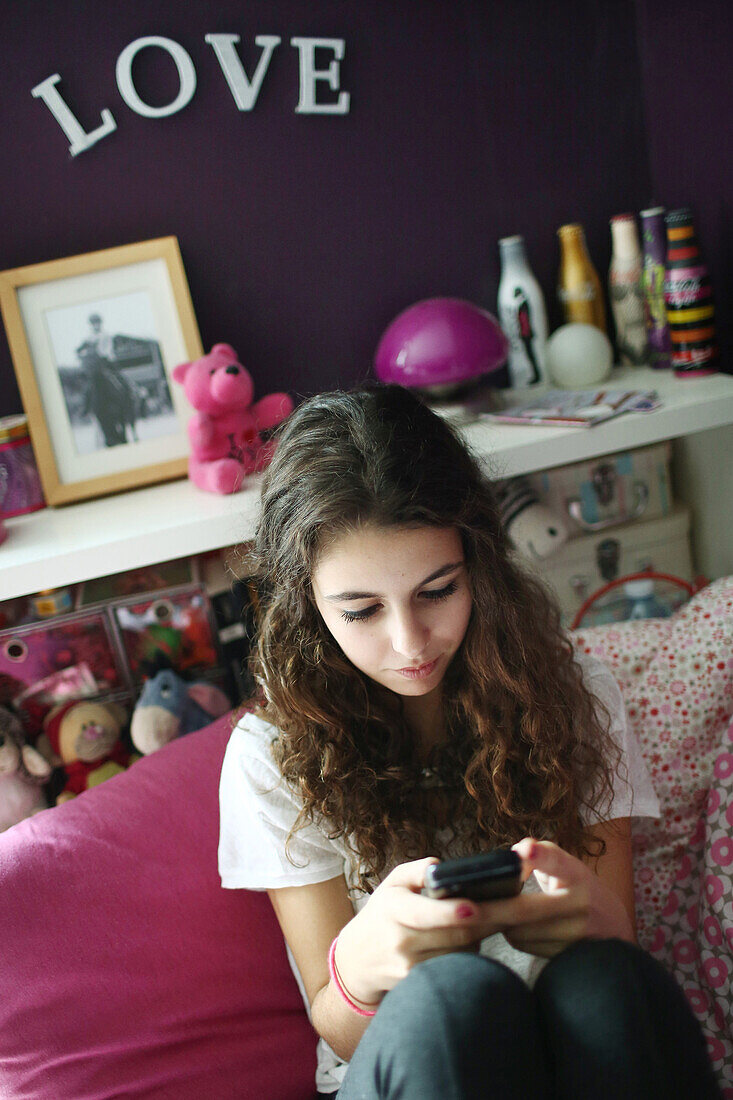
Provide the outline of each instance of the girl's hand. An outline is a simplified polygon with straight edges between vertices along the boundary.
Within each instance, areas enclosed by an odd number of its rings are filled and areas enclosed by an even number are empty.
[[[482,912],[486,907],[467,900],[432,899],[420,894],[427,868],[438,861],[430,857],[399,865],[383,880],[360,911],[340,932],[336,952],[336,962],[344,984],[353,998],[365,1005],[376,1003],[418,963],[431,957],[478,946],[480,939],[487,934],[487,922],[493,932],[501,928]]]
[[[503,931],[507,939],[515,948],[544,957],[551,957],[576,940],[588,937],[597,938],[614,937],[634,941],[635,937],[631,919],[621,899],[587,864],[550,842],[525,838],[513,847],[521,857],[526,878],[533,870],[543,895],[529,894],[517,900],[527,903],[519,921]]]

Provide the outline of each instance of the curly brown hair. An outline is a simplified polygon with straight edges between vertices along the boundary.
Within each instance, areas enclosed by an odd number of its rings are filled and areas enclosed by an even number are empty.
[[[281,429],[278,448],[263,480],[261,516],[251,554],[261,599],[253,673],[263,692],[263,716],[281,731],[273,749],[282,774],[303,800],[293,831],[314,820],[333,838],[342,838],[359,859],[361,888],[374,888],[392,858],[415,858],[438,850],[439,821],[432,812],[400,697],[364,675],[346,658],[319,616],[310,581],[320,552],[335,539],[361,525],[454,527],[461,535],[473,606],[465,637],[444,678],[442,693],[448,737],[430,761],[451,797],[451,821],[458,822],[464,851],[511,844],[528,835],[554,841],[575,854],[599,855],[582,824],[580,809],[610,802],[613,752],[606,713],[586,690],[554,604],[540,583],[521,568],[510,548],[489,479],[452,428],[409,391],[395,385],[321,394],[302,403]]]

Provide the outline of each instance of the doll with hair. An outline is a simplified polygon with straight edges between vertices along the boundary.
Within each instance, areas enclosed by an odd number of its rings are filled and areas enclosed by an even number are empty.
[[[47,807],[43,786],[51,777],[51,767],[38,751],[27,742],[19,719],[6,707],[0,705],[0,833]]]
[[[358,1098],[585,1097],[717,1096],[698,1027],[672,978],[635,944],[630,816],[658,814],[657,799],[625,717],[619,689],[602,663],[573,651],[551,598],[512,553],[493,486],[453,429],[404,388],[384,386],[321,395],[304,402],[286,422],[263,483],[261,512],[252,554],[260,595],[254,674],[261,690],[259,707],[242,717],[230,740],[222,769],[219,868],[224,887],[267,890],[318,1035],[318,1092],[348,1100]],[[487,901],[427,897],[422,891],[427,869],[439,859],[510,847],[520,856],[524,886],[518,896]]]

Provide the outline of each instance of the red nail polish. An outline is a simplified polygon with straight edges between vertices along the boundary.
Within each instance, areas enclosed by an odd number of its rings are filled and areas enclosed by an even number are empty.
[[[456,910],[456,914],[459,919],[469,919],[475,915],[475,911],[473,907],[467,904],[460,904]]]

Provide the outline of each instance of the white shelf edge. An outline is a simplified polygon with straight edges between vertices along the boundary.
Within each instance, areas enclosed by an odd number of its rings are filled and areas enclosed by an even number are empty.
[[[158,562],[237,544],[252,536],[259,504],[259,477],[238,493],[226,496],[200,492],[187,479],[60,508],[48,508],[27,516],[6,520],[8,538],[0,547],[0,600],[47,588],[57,587]]]
[[[509,477],[585,460],[600,455],[640,447],[733,423],[733,377],[720,374],[702,378],[679,381],[663,372],[645,368],[618,370],[606,384],[610,388],[657,389],[664,403],[661,407],[649,413],[630,413],[591,428],[563,428],[498,424],[485,420],[466,425],[464,434],[475,453],[479,454],[495,477]]]
[[[197,490],[187,479],[6,520],[8,537],[0,547],[0,600],[174,558],[237,544],[253,536],[258,511],[260,478],[255,478],[240,492],[226,497]],[[629,414],[589,429],[530,427],[492,424],[484,421],[467,425],[462,433],[496,478],[531,472],[733,424],[733,377],[721,374],[678,382],[669,374],[642,368],[615,372],[608,386],[658,390],[665,404],[648,414]]]

